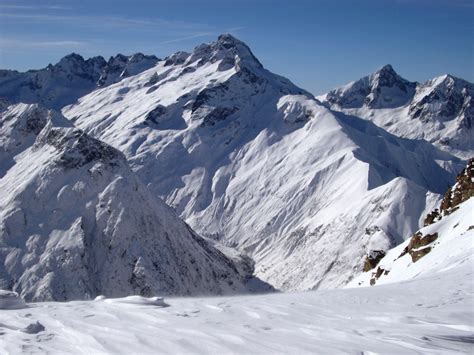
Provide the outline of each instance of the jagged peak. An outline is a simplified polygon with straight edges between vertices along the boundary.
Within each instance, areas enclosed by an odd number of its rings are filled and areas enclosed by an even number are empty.
[[[83,62],[85,61],[83,57],[81,55],[74,52],[71,53],[67,55],[62,58],[61,58],[60,62],[63,61],[78,61]]]
[[[217,41],[217,43],[221,43],[220,44],[225,46],[228,48],[235,47],[238,45],[246,45],[241,41],[229,33],[224,33],[220,35],[219,34]]]
[[[191,54],[187,52],[183,51],[178,51],[166,57],[165,58],[165,66],[174,65],[180,65],[184,63]]]
[[[438,76],[428,81],[423,85],[428,86],[433,86],[448,85],[446,86],[455,85],[459,85],[465,87],[465,86],[469,87],[473,87],[474,85],[474,84],[468,81],[450,74],[445,74]]]
[[[397,74],[392,65],[390,64],[386,64],[378,70],[377,69],[377,73],[382,73]]]
[[[262,64],[259,61],[254,55],[250,49],[245,43],[228,33],[219,35],[217,41],[202,44],[197,46],[186,61],[186,64],[196,63],[201,64],[208,62],[215,63],[213,62],[221,61],[221,65],[219,66],[219,70],[226,70],[234,66],[238,68],[244,65],[247,67],[259,68],[263,68]]]
[[[393,86],[394,84],[409,85],[413,86],[417,83],[413,83],[407,80],[402,77],[396,72],[391,64],[386,64],[370,76],[369,77],[370,84],[373,86]]]
[[[119,61],[124,62],[128,61],[129,58],[130,57],[123,54],[119,53],[115,55],[110,57],[108,62],[111,63],[109,62]]]
[[[51,119],[46,124],[39,134],[34,145],[34,149],[38,149],[45,145],[48,145],[55,148],[59,155],[56,162],[59,166],[67,169],[78,168],[94,161],[99,161],[112,166],[116,166],[124,163],[125,159],[122,153],[103,142],[90,136],[83,131],[75,127],[56,126]]]

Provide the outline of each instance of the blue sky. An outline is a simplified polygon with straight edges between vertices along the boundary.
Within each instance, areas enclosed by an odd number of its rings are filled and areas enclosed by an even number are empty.
[[[305,89],[318,94],[372,72],[385,64],[391,63],[399,74],[411,80],[422,81],[447,72],[474,82],[474,0],[232,0],[128,0],[76,0],[50,1],[0,0],[0,68],[21,70],[44,67],[72,51],[87,57],[98,55],[109,56],[118,53],[130,54],[138,51],[163,57],[178,50],[190,50],[199,43],[213,41],[219,33],[230,32],[248,44],[265,67],[288,78]]]

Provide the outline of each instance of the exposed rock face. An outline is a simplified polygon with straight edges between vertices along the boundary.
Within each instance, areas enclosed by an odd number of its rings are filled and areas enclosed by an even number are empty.
[[[447,190],[439,207],[427,215],[424,221],[424,226],[430,225],[456,210],[458,205],[474,196],[474,158],[471,158],[461,173],[457,176],[455,184]]]
[[[388,270],[383,269],[382,267],[378,267],[376,271],[372,273],[372,276],[370,280],[370,284],[371,286],[375,285],[378,279],[383,275],[388,275],[390,271]]]
[[[376,267],[379,262],[385,255],[385,251],[381,250],[373,250],[368,254],[364,263],[363,271],[366,272]]]
[[[428,246],[435,241],[438,237],[438,233],[424,235],[419,231],[412,236],[408,245],[399,257],[401,257],[408,253],[409,253],[414,263],[431,251],[431,247]]]
[[[458,175],[456,179],[456,183],[447,191],[442,201],[440,206],[440,210],[441,214],[446,215],[450,213],[461,203],[465,201],[474,196],[474,158],[471,158],[468,163],[465,169]]]

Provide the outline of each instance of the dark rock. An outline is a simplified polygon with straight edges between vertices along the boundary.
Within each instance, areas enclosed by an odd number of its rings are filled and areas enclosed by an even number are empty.
[[[45,330],[45,328],[38,320],[36,323],[32,323],[27,326],[26,328],[22,329],[23,332],[29,334],[37,334]]]
[[[420,232],[416,232],[411,238],[410,242],[400,255],[399,258],[409,253],[411,257],[413,262],[417,261],[422,257],[427,254],[431,251],[431,247],[428,247],[428,245],[435,241],[438,237],[438,233],[424,235]]]
[[[148,123],[158,124],[159,120],[160,117],[166,113],[166,107],[162,105],[157,105],[155,109],[154,109],[148,113],[145,119],[145,122]]]
[[[471,158],[468,163],[465,169],[457,176],[455,185],[448,190],[445,195],[442,201],[440,206],[440,210],[443,215],[447,215],[453,212],[458,205],[465,201],[474,196],[474,158]]]
[[[54,128],[48,125],[39,135],[35,144],[34,148],[39,145],[47,144],[57,149],[60,153],[57,162],[58,165],[67,169],[78,168],[87,164],[93,161],[99,161],[113,166],[118,165],[119,161],[124,159],[123,154],[110,146],[98,140],[91,137],[78,128]]]
[[[386,255],[385,251],[381,250],[372,250],[374,251],[370,251],[365,260],[364,264],[363,271],[366,272],[376,267],[382,258]]]

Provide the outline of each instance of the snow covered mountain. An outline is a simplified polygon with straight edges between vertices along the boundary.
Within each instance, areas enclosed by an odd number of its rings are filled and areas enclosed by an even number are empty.
[[[119,54],[107,61],[102,57],[98,56],[86,60],[80,55],[74,53],[64,57],[55,65],[49,65],[44,69],[21,72],[10,70],[0,70],[0,97],[15,103],[38,103],[49,108],[60,109],[65,105],[73,103],[80,97],[90,92],[99,86],[105,86],[119,81],[125,77],[137,74],[155,65],[159,59],[154,56],[147,56],[140,53],[129,56]]]
[[[387,65],[375,73],[336,89],[317,98],[332,109],[373,121],[379,126],[400,137],[415,139],[424,139],[435,144],[440,148],[465,159],[474,155],[474,84],[450,75],[444,75],[433,79],[421,84],[407,81],[396,74],[391,66]]]
[[[152,196],[130,169],[122,153],[76,128],[61,115],[35,104],[18,104],[4,107],[0,115],[0,190],[2,194],[0,201],[0,289],[15,290],[27,300],[37,301],[83,299],[93,298],[101,294],[114,297],[136,294],[146,295],[159,294],[189,295],[194,294],[217,294],[247,290],[252,272],[252,263],[234,253],[230,259],[195,233],[165,204]]]
[[[245,44],[230,35],[221,35],[216,42],[200,45],[191,53],[179,52],[159,62],[153,68],[80,98],[77,103],[63,108],[63,114],[83,130],[122,151],[135,171],[148,188],[167,202],[199,233],[245,251],[256,261],[256,274],[278,288],[295,290],[338,286],[347,282],[361,270],[365,254],[371,250],[389,249],[418,229],[422,217],[433,208],[460,169],[460,160],[425,141],[397,137],[368,121],[329,110],[311,95],[285,79],[266,70]],[[399,77],[378,75],[372,81],[375,86],[400,81]],[[393,90],[414,94],[414,85],[404,81]],[[380,106],[387,101],[381,96],[373,97],[371,105]]]
[[[370,108],[391,108],[406,104],[412,99],[416,88],[416,83],[405,80],[396,73],[391,65],[386,65],[376,72],[357,81],[353,82],[329,92],[324,99],[329,105],[344,108],[358,108],[364,106]]]
[[[464,265],[471,265],[472,271],[474,245],[472,241],[474,237],[474,159],[471,159],[467,166],[459,175],[454,186],[447,191],[439,208],[431,212],[424,221],[425,226],[403,243],[390,250],[375,260],[369,256],[367,260],[372,264],[370,268],[351,282],[347,287],[355,287],[397,282],[418,278],[443,272]]]

